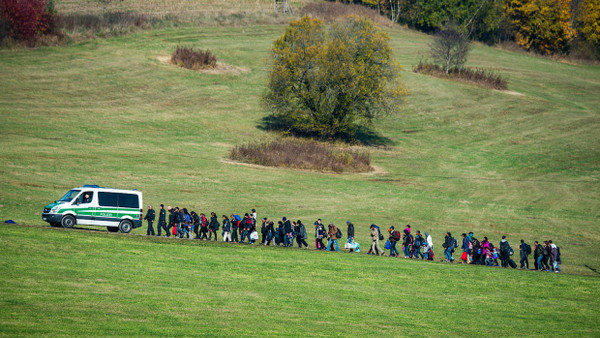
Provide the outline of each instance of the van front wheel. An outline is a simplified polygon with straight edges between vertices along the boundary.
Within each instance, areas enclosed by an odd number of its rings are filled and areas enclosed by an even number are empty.
[[[76,222],[74,217],[70,215],[65,215],[61,220],[61,225],[65,228],[72,228],[75,224]]]
[[[123,233],[129,233],[132,229],[132,223],[126,219],[119,224],[119,230]]]

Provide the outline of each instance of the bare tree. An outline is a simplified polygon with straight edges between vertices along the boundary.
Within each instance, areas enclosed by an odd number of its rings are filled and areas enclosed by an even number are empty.
[[[463,68],[469,54],[471,47],[467,34],[460,32],[455,26],[451,25],[445,27],[436,33],[433,41],[430,45],[430,49],[431,55],[434,61],[441,64],[446,73],[449,73],[451,69],[455,69],[460,72]]]

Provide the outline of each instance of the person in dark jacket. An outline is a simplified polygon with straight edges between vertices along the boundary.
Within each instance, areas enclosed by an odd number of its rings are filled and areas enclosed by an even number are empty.
[[[226,215],[222,215],[222,219],[223,239],[224,242],[231,242],[231,224],[229,220]]]
[[[403,244],[404,258],[410,258],[410,248],[414,241],[412,236],[409,231],[410,230],[405,229],[403,239],[404,239]]]
[[[355,233],[354,225],[352,224],[350,220],[349,220],[346,222],[347,226],[347,239],[348,237],[347,243],[352,243],[354,239]],[[351,249],[350,248],[350,252],[352,252],[355,250]]]
[[[251,228],[251,222],[252,224],[251,218],[250,218],[248,213],[247,212],[241,222],[242,231],[240,243],[244,243],[244,241],[246,237],[248,238],[248,242],[250,242],[250,237],[249,239]]]
[[[389,235],[389,240],[388,238],[390,245],[390,257],[397,257],[399,254],[396,247],[397,242],[400,240],[400,234],[397,230],[396,231],[394,226],[392,226],[388,229]]]
[[[183,210],[180,210],[179,207],[175,207],[175,211],[174,215],[175,219],[175,227],[176,237],[182,238],[184,234],[182,227],[184,226],[184,223]]]
[[[511,259],[510,256],[512,255],[513,251],[509,243],[506,239],[506,236],[502,236],[502,237],[499,248],[499,254],[501,261],[501,266],[505,268],[508,267]]]
[[[266,240],[265,245],[270,245],[274,246],[275,244],[276,233],[274,227],[274,222],[270,221],[268,221],[266,229],[267,233],[267,237]]]
[[[284,246],[288,247],[292,247],[293,245],[293,233],[292,235],[293,230],[292,225],[290,220],[289,220],[285,217],[284,216],[282,220],[283,222],[283,226],[285,235],[284,236],[283,243],[284,241]]]
[[[303,244],[307,250],[309,247],[306,241],[307,237],[307,232],[305,227],[299,219],[296,223],[296,227],[295,231],[297,244],[301,249]]]
[[[232,228],[231,233],[232,236],[231,241],[236,243],[239,242],[238,233],[238,229],[240,226],[240,221],[238,221],[234,214],[231,214],[230,217],[230,223]]]
[[[282,221],[278,221],[278,225],[276,229],[275,230],[276,233],[275,240],[277,246],[284,244],[285,233],[284,230],[283,223]]]
[[[421,259],[426,259],[421,251],[421,247],[425,244],[425,240],[421,234],[419,230],[417,230],[415,236],[413,247],[414,247],[414,257],[418,259],[420,255]]]
[[[195,239],[200,239],[199,234],[200,222],[200,218],[196,212],[195,211],[191,211],[190,214],[192,219],[193,227],[193,231],[195,235]]]
[[[520,250],[520,269],[525,269],[523,268],[529,269],[528,256],[530,253],[527,249],[528,245],[526,243],[525,244],[523,239],[521,239]]]
[[[170,237],[171,233],[171,229],[175,226],[176,217],[175,214],[175,210],[170,206],[168,206],[169,217],[169,221],[167,231],[166,237]]]
[[[443,244],[442,245],[444,249],[444,253],[446,260],[446,262],[453,262],[455,258],[451,257],[454,250],[454,245],[455,241],[450,232],[446,232],[445,239]]]
[[[217,235],[220,225],[215,212],[211,212],[211,217],[209,225],[209,240],[211,240],[213,235],[214,235],[214,241],[217,241]]]
[[[261,228],[261,244],[266,245],[268,234],[267,228],[268,224],[268,219],[266,218],[264,218],[260,221],[262,221]]]
[[[158,223],[158,231],[157,236],[161,237],[161,229],[164,229],[168,237],[168,229],[166,221],[166,212],[163,204],[160,204],[159,218]]]
[[[551,251],[550,244],[547,242],[549,241],[544,241],[542,255],[542,260],[541,260],[543,268],[545,271],[549,271],[550,269],[550,267],[548,263],[549,261]]]
[[[155,212],[152,207],[153,206],[149,205],[147,213],[144,218],[144,220],[147,220],[148,225],[147,232],[147,236],[151,236],[150,235],[154,236],[155,234],[152,223],[154,222],[155,218]]]

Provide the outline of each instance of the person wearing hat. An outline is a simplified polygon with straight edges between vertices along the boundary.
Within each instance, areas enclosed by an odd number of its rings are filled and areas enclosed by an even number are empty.
[[[371,250],[371,254],[374,254],[384,256],[385,254],[383,250],[380,246],[379,243],[379,232],[375,224],[370,225],[372,242]]]
[[[328,236],[329,240],[328,242],[326,251],[330,251],[333,245],[334,243],[336,252],[339,252],[339,248],[338,244],[337,239],[338,228],[333,224],[335,223],[329,223],[329,227]]]
[[[346,223],[347,225],[347,235],[348,239],[347,243],[352,243],[354,239],[354,234],[355,234],[354,230],[354,226],[349,219]],[[351,249],[350,248],[350,252],[352,252],[355,250]]]

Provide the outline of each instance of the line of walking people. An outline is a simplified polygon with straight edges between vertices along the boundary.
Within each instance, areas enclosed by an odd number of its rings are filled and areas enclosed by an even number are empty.
[[[166,210],[161,203],[157,228],[157,236],[161,236],[161,230],[165,231],[166,237],[191,238],[216,241],[220,229],[222,241],[255,244],[259,239],[257,225],[257,214],[255,209],[241,217],[237,214],[223,215],[219,219],[214,211],[208,219],[204,213],[189,212],[186,208],[168,206]],[[471,232],[462,234],[461,259],[462,263],[516,268],[516,264],[512,258],[514,251],[503,235],[499,247],[495,247],[485,236],[481,242]],[[413,236],[411,226],[407,225],[401,233],[392,226],[388,230],[388,238],[384,247],[389,251],[389,257],[398,257],[434,260],[433,239],[427,231],[423,235],[418,229]],[[284,217],[276,224],[267,218],[262,218],[260,228],[262,245],[294,247],[294,240],[299,248],[309,249],[307,229],[301,220],[292,221]],[[535,270],[561,272],[561,265],[560,249],[550,240],[541,244],[536,241],[533,253]],[[343,238],[342,230],[330,222],[326,229],[320,218],[314,224],[315,250],[340,251],[338,240]],[[385,256],[385,252],[379,242],[385,239],[379,226],[373,223],[370,227],[371,245],[367,254]],[[453,254],[459,247],[459,242],[447,231],[442,245],[445,262],[454,262]],[[347,229],[347,240],[343,247],[351,252],[360,252],[360,245],[355,240],[355,227],[349,219],[346,223]],[[521,269],[529,269],[528,257],[533,252],[528,244],[521,240],[519,247]],[[156,213],[150,205],[144,218],[148,223],[147,235],[155,235],[153,224]],[[401,243],[402,254],[398,253],[397,244]]]

